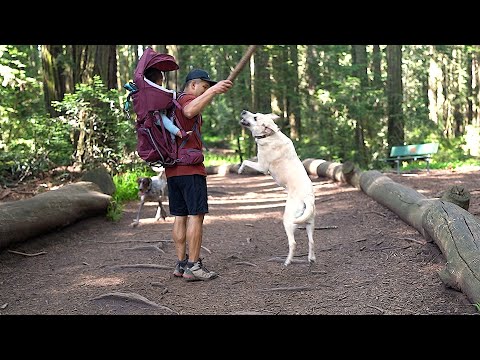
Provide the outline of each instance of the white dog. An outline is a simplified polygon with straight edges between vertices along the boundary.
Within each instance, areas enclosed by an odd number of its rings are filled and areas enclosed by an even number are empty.
[[[296,245],[294,233],[299,224],[305,224],[307,232],[309,249],[308,254],[308,260],[311,265],[316,259],[314,251],[314,241],[313,236],[315,216],[315,197],[312,183],[305,168],[299,158],[290,138],[283,134],[275,123],[279,116],[272,114],[253,113],[243,110],[241,114],[242,118],[240,124],[244,127],[249,129],[254,137],[257,144],[257,154],[258,162],[244,160],[237,173],[241,174],[246,166],[272,176],[278,185],[284,187],[288,194],[283,218],[283,222],[289,245],[289,253],[284,263],[285,267],[290,264],[293,258]]]

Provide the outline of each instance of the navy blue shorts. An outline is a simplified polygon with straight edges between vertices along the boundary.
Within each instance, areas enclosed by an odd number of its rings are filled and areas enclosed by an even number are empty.
[[[203,214],[208,212],[208,201],[206,177],[201,175],[187,175],[185,176],[175,176],[167,179],[168,188],[169,210],[170,214],[174,216],[182,216]]]

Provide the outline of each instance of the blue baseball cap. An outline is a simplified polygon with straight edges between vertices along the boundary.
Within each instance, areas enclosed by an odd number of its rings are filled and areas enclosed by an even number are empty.
[[[196,79],[200,79],[205,81],[209,83],[211,87],[212,86],[214,85],[218,82],[216,81],[211,80],[209,75],[205,70],[199,69],[195,69],[190,71],[186,77],[185,83],[186,83],[191,80]]]

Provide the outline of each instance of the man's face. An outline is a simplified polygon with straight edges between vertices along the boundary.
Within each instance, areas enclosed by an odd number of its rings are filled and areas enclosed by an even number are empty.
[[[207,82],[203,80],[196,80],[194,86],[195,86],[194,91],[196,97],[197,97],[203,94],[210,86],[211,85]]]

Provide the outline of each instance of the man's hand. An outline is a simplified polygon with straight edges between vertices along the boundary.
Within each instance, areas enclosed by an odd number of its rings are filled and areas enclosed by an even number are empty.
[[[226,92],[233,86],[233,82],[229,80],[222,80],[210,88],[213,93],[218,94],[222,94]]]

